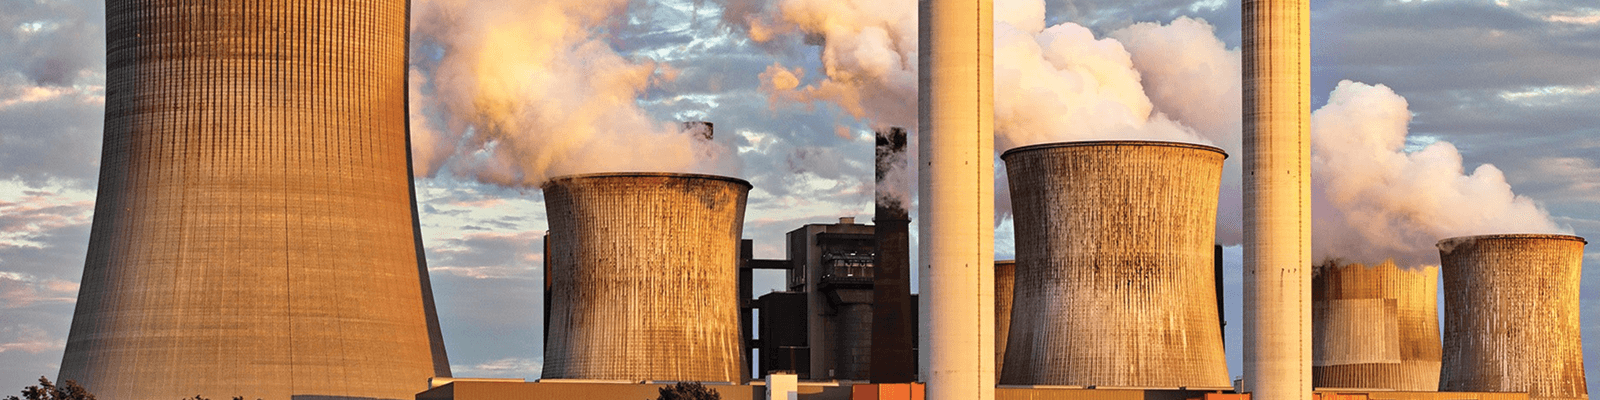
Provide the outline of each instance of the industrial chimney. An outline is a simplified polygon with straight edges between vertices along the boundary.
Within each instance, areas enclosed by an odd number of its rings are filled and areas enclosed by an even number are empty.
[[[1441,350],[1437,302],[1438,267],[1398,268],[1392,261],[1369,267],[1359,264],[1340,264],[1331,262],[1315,269],[1313,278],[1314,386],[1324,388],[1347,388],[1431,392],[1438,391],[1440,370]]]
[[[1545,234],[1503,234],[1450,238],[1438,242],[1443,269],[1445,297],[1445,322],[1440,390],[1452,392],[1527,392],[1532,399],[1588,399],[1583,362],[1579,299],[1584,239],[1576,236]]]
[[[1165,388],[1229,388],[1213,281],[1213,245],[1220,178],[1225,154],[1216,147],[1182,143],[1131,141],[1094,141],[1034,145],[1009,150],[1002,155],[1009,175],[1016,233],[1015,291],[1001,384]]]
[[[898,126],[876,132],[875,160],[875,197],[874,234],[877,247],[874,264],[871,334],[870,378],[873,383],[907,383],[915,381],[917,364],[913,351],[916,335],[916,322],[913,317],[910,292],[909,227],[910,218],[908,213],[910,186],[907,177],[910,167],[905,153],[907,141],[906,131]]]
[[[743,361],[739,314],[738,261],[744,209],[751,184],[740,179],[707,175],[660,173],[612,173],[557,177],[542,185],[550,225],[551,299],[547,344],[544,355],[543,377],[547,379],[573,379],[737,382],[741,377]]]

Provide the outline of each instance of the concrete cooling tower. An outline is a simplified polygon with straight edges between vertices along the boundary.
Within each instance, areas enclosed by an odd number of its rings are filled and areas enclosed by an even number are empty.
[[[1015,291],[1001,384],[1165,388],[1229,387],[1214,286],[1213,246],[1220,177],[1225,154],[1215,147],[1170,142],[1100,141],[1035,145],[1009,150],[1002,155],[1009,176],[1016,233]]]
[[[1370,267],[1359,264],[1329,264],[1316,268],[1313,280],[1313,378],[1315,387],[1373,389],[1434,392],[1438,390],[1441,346],[1437,302],[1438,267],[1398,268],[1392,261]]]
[[[739,315],[738,256],[749,182],[720,176],[660,173],[618,173],[558,177],[542,185],[550,228],[551,300],[547,344],[544,350],[543,379],[577,379],[735,382],[741,380],[743,360]]]
[[[97,200],[80,292],[58,379],[77,381],[102,399],[175,399],[183,397],[290,399],[349,398],[409,399],[426,388],[428,377],[450,375],[436,318],[421,244],[412,187],[406,100],[408,3],[404,0],[348,2],[289,0],[247,2],[206,0],[177,2],[107,1],[107,76],[104,142]]]
[[[1007,341],[1009,337],[1009,331],[1012,306],[1012,297],[1014,285],[1015,262],[1011,260],[995,261],[994,279],[995,313],[995,370],[997,382],[1002,371]]]
[[[1541,234],[1505,234],[1451,238],[1438,242],[1443,268],[1445,299],[1445,320],[1440,390],[1455,392],[1527,392],[1532,399],[1588,399],[1583,363],[1579,301],[1581,266],[1585,239],[1576,236]]]

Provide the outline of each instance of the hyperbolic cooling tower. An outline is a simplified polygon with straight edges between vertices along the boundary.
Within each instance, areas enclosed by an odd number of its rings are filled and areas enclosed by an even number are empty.
[[[1359,264],[1327,264],[1316,269],[1313,281],[1314,360],[1313,369],[1314,387],[1376,389],[1434,392],[1438,390],[1441,347],[1437,303],[1438,268],[1432,266],[1417,268],[1399,268],[1391,261],[1370,267]]]
[[[1451,238],[1438,242],[1443,267],[1446,313],[1440,390],[1455,392],[1526,392],[1534,399],[1588,399],[1583,363],[1579,301],[1581,269],[1585,239],[1576,236],[1543,234],[1505,234]]]
[[[1212,248],[1221,171],[1226,154],[1214,147],[1170,142],[1094,141],[1033,145],[1010,150],[1002,154],[1009,178],[1016,229],[1015,294],[1001,384],[1171,388],[1229,387],[1216,305]]]
[[[995,261],[994,279],[995,313],[995,370],[997,382],[1003,368],[1005,352],[1009,329],[1012,306],[1012,298],[1014,286],[1015,261],[1011,260]]]
[[[413,398],[431,376],[449,376],[423,256],[413,196],[407,125],[407,2],[234,1],[109,1],[105,138],[95,215],[79,298],[59,378],[75,380],[103,399],[166,399],[194,396],[287,399],[291,397]]]
[[[659,173],[616,173],[558,177],[542,185],[549,221],[552,289],[547,344],[544,350],[543,379],[575,379],[735,382],[740,379],[743,364],[738,295],[738,261],[744,209],[750,184],[740,179],[706,175]]]

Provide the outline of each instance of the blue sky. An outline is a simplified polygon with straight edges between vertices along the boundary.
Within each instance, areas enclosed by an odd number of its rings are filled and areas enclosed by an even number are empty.
[[[663,122],[698,118],[715,122],[721,162],[704,167],[742,177],[754,183],[744,236],[755,240],[758,257],[782,257],[782,233],[806,223],[826,223],[847,215],[869,221],[872,197],[871,128],[904,121],[903,69],[876,70],[873,58],[841,59],[826,46],[847,43],[854,33],[810,30],[802,23],[782,22],[815,3],[797,0],[615,1],[587,21],[570,22],[578,31],[562,41],[599,44],[594,53],[572,52],[575,61],[619,60],[626,66],[648,65],[649,82],[623,91],[640,116]],[[1467,172],[1489,163],[1502,172],[1510,191],[1537,202],[1553,223],[1582,237],[1600,237],[1600,12],[1585,1],[1313,0],[1313,108],[1321,108],[1343,79],[1384,86],[1407,101],[1407,153],[1437,142],[1453,143]],[[104,103],[104,6],[98,1],[0,0],[0,103],[0,391],[20,388],[42,375],[54,378],[70,322],[92,217]],[[473,29],[429,19],[468,3],[491,8],[508,2],[414,1],[414,90],[421,94],[413,114],[413,132],[451,139],[417,183],[423,234],[446,343],[456,376],[537,377],[540,364],[540,238],[545,228],[544,210],[537,187],[481,173],[487,166],[462,156],[483,148],[483,137],[511,142],[521,138],[480,131],[446,104],[451,97],[434,84],[456,50],[443,33]],[[1129,37],[1125,28],[1145,21],[1169,26],[1181,17],[1205,20],[1224,51],[1239,46],[1239,2],[1211,0],[1052,0],[1044,2],[1042,25],[1079,24],[1095,37]],[[1581,281],[1587,366],[1597,368],[1600,351],[1600,272],[1589,270]],[[1240,250],[1226,249],[1230,368],[1238,375]],[[863,7],[814,10],[859,13],[858,25],[882,24],[892,40],[900,11]],[[781,71],[794,72],[796,90],[848,83],[842,92],[784,92]],[[1011,258],[1009,222],[999,221],[997,258]],[[759,276],[757,294],[779,287],[781,276]],[[1182,111],[1151,94],[1156,110],[1179,116]],[[536,22],[538,15],[519,16],[526,8],[494,11]],[[1585,259],[1589,267],[1600,261],[1600,251],[1591,246]],[[1229,138],[1225,122],[1212,137]],[[1158,74],[1142,65],[1148,85]],[[1201,122],[1184,120],[1193,130],[1206,131]]]

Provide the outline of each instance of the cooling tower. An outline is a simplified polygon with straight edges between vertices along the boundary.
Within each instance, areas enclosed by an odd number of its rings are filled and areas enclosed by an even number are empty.
[[[1579,301],[1581,266],[1585,240],[1576,236],[1537,234],[1507,234],[1451,238],[1438,242],[1443,267],[1445,302],[1443,361],[1439,390],[1455,392],[1526,392],[1534,399],[1588,399],[1583,363]]]
[[[709,175],[654,173],[621,173],[568,176],[552,179],[543,185],[550,230],[552,300],[542,376],[547,379],[577,379],[735,382],[740,378],[742,361],[738,293],[738,257],[745,203],[751,185],[743,180]]]
[[[408,10],[407,1],[326,2],[309,1],[108,1],[106,118],[98,195],[81,288],[59,378],[78,382],[103,399],[171,399],[199,395],[215,398],[413,398],[431,376],[449,376],[422,251],[411,180],[406,99]]]
[[[1371,267],[1358,264],[1339,265],[1331,263],[1315,269],[1313,284],[1314,387],[1376,389],[1434,392],[1438,390],[1441,350],[1437,302],[1438,268],[1432,266],[1413,269],[1398,268],[1391,261]]]
[[[1047,144],[1015,148],[1002,154],[1009,178],[1015,222],[1016,258],[1013,306],[1001,384],[1165,388],[1230,387],[1219,327],[1214,285],[1212,248],[1221,171],[1226,154],[1214,147],[1168,142],[1102,141]]]
[[[995,307],[995,370],[997,382],[1004,363],[1005,350],[1009,332],[1014,282],[1015,262],[1011,260],[995,261],[994,279]]]

